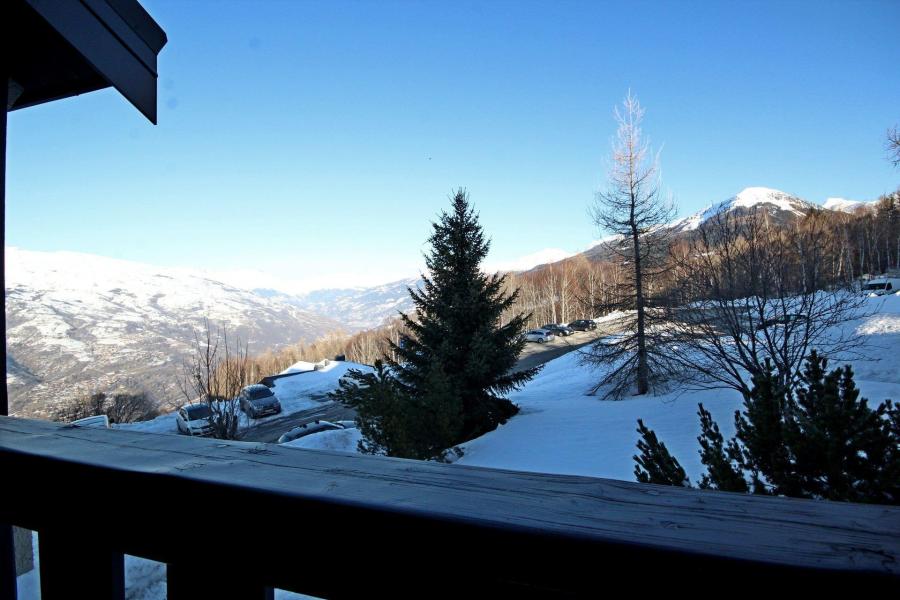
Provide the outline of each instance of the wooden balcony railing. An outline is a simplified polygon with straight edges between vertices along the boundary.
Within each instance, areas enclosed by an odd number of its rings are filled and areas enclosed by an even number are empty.
[[[599,597],[625,586],[633,591],[774,590],[773,585],[828,590],[847,582],[869,592],[878,587],[896,591],[900,585],[900,508],[719,493],[572,476],[525,473],[366,456],[296,450],[269,445],[74,427],[0,416],[0,469],[4,483],[0,503],[0,521],[39,531],[42,598],[123,598],[123,553],[168,563],[168,598],[268,598],[274,587],[325,597]]]

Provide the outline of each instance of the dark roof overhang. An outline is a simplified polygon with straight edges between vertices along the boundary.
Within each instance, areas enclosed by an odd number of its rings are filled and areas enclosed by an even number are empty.
[[[165,33],[136,0],[4,0],[8,86],[7,110],[13,110],[113,86],[153,123],[157,121],[157,56],[167,40]]]

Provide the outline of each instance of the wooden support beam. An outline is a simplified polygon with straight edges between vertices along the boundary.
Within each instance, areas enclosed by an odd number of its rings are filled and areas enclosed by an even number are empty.
[[[105,527],[106,523],[98,523],[93,519],[86,519],[82,527],[55,528],[38,531],[41,592],[41,600],[68,600],[72,598],[104,600],[124,600],[124,557],[122,553],[110,550],[109,546],[102,543],[103,535],[97,535],[96,527]],[[62,504],[59,509],[64,512],[67,507]]]
[[[167,565],[167,600],[197,600],[201,598],[228,598],[236,600],[274,600],[274,589],[265,586],[253,577],[253,573],[255,562],[267,560],[265,549],[248,549],[239,555],[218,557],[218,562],[212,562],[199,557],[193,561]]]

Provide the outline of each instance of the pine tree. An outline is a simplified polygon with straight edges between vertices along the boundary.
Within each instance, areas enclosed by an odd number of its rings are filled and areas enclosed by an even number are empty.
[[[799,497],[803,496],[792,473],[792,461],[789,448],[785,439],[786,419],[790,418],[792,399],[790,391],[783,383],[767,359],[764,371],[753,375],[753,386],[744,399],[744,412],[735,411],[736,438],[740,448],[740,463],[743,469],[749,471],[754,493],[767,493]]]
[[[699,438],[701,459],[707,470],[700,483],[701,488],[845,501],[900,504],[900,408],[888,399],[872,410],[864,398],[860,398],[849,366],[827,373],[827,361],[813,351],[806,360],[801,383],[793,393],[781,384],[769,364],[767,371],[754,377],[754,387],[744,398],[744,410],[735,413],[736,434],[727,444],[709,412],[700,404],[699,409],[702,433]],[[635,473],[639,481],[661,483],[680,482],[680,475],[671,475],[678,463],[639,419],[641,457],[634,457],[638,464]]]
[[[407,395],[433,407],[437,414],[446,414],[438,405],[461,406],[459,427],[453,438],[454,443],[460,443],[492,430],[516,413],[518,408],[504,396],[521,386],[537,373],[537,369],[512,372],[524,343],[525,319],[521,314],[500,325],[500,316],[515,303],[518,291],[508,295],[503,292],[504,276],[487,276],[479,269],[490,247],[464,190],[459,190],[453,198],[451,211],[442,213],[429,239],[431,250],[425,257],[429,276],[423,276],[422,290],[409,289],[415,308],[414,316],[401,315],[410,333],[392,346],[397,358],[391,364],[399,385]],[[435,387],[433,383],[437,373],[448,382],[446,386]]]
[[[795,414],[788,427],[787,441],[795,458],[798,484],[807,495],[820,498],[864,502],[900,502],[900,462],[897,449],[898,437],[891,432],[890,411],[895,410],[891,402],[882,403],[874,410],[868,407],[867,400],[861,399],[849,365],[826,374],[828,362],[813,352],[809,358],[803,376],[805,387],[798,389]]]
[[[329,394],[330,398],[354,409],[358,415],[356,421],[362,435],[357,449],[362,453],[375,454],[423,460],[443,460],[447,458],[447,450],[452,448],[460,424],[461,412],[459,404],[448,403],[450,383],[437,367],[427,378],[429,392],[415,398],[404,392],[383,362],[379,360],[374,364],[374,373],[351,369],[339,383],[339,388]]]
[[[740,448],[737,443],[733,440],[726,446],[718,426],[710,414],[700,403],[698,413],[700,418],[702,434],[697,437],[701,447],[700,451],[701,461],[707,468],[707,472],[702,476],[699,487],[705,489],[716,489],[724,491],[747,492],[749,488],[741,470],[741,457]]]
[[[633,456],[636,463],[634,473],[638,482],[690,487],[690,483],[684,470],[679,463],[669,452],[664,443],[660,442],[654,432],[645,426],[642,420],[638,419],[638,433],[642,434],[637,446],[642,454]]]

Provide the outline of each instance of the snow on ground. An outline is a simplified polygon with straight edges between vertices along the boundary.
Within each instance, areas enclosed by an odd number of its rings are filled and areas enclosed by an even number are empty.
[[[674,391],[663,395],[608,401],[585,395],[601,374],[580,364],[578,353],[574,352],[548,363],[540,374],[522,389],[510,395],[510,399],[521,407],[521,413],[498,429],[464,445],[465,454],[457,463],[526,471],[583,475],[634,481],[634,456],[638,439],[636,420],[641,417],[679,460],[694,483],[704,471],[699,458],[697,436],[700,432],[697,405],[700,401],[713,414],[726,438],[733,434],[733,412],[742,406],[741,396],[733,390]],[[860,349],[870,359],[850,361],[862,396],[877,404],[887,398],[900,399],[900,293],[891,296],[868,299],[864,310],[872,314],[846,323],[842,327],[866,337],[866,346]],[[842,363],[831,362],[831,369]]]
[[[329,430],[305,436],[280,445],[284,447],[323,450],[353,453],[357,451],[358,443],[362,438],[359,428],[352,428],[337,430]]]
[[[275,419],[317,406],[327,401],[327,393],[338,388],[339,379],[350,369],[368,370],[372,368],[358,363],[339,361],[328,361],[320,364],[319,369],[315,363],[299,361],[280,373],[293,375],[275,380],[273,390],[282,406],[282,413],[257,419],[250,419],[241,413],[242,427]],[[171,412],[148,421],[118,425],[118,428],[144,432],[177,434],[175,413]]]
[[[586,395],[601,374],[580,364],[580,353],[572,352],[547,364],[537,378],[509,398],[522,409],[518,415],[496,430],[464,445],[464,454],[456,463],[525,471],[593,476],[633,481],[634,456],[638,439],[636,419],[640,418],[657,433],[684,466],[692,481],[696,481],[702,471],[697,449],[696,438],[700,431],[696,404],[701,401],[718,421],[725,435],[733,434],[732,413],[742,404],[738,392],[720,390],[696,392],[685,392],[615,401],[605,401],[595,396]]]
[[[700,432],[697,404],[702,402],[713,415],[726,438],[734,434],[733,413],[743,405],[740,394],[732,390],[673,390],[666,394],[609,401],[586,395],[602,374],[581,364],[578,352],[572,352],[547,364],[536,378],[509,398],[521,408],[520,413],[498,429],[464,445],[464,455],[457,463],[516,470],[592,476],[634,481],[634,457],[639,436],[636,430],[638,417],[655,431],[682,464],[692,481],[696,483],[704,470],[699,458],[697,438]],[[900,399],[900,293],[892,296],[867,299],[863,311],[868,315],[845,323],[841,327],[865,337],[866,345],[859,350],[868,358],[849,360],[863,395],[874,405],[888,398]],[[359,438],[358,430],[322,432],[301,438],[289,445],[310,449],[354,452]],[[830,366],[834,368],[844,363],[833,361]]]
[[[326,394],[338,388],[338,382],[350,369],[371,370],[367,365],[344,361],[329,361],[318,369],[311,363],[301,361],[285,369],[281,374],[295,373],[299,374],[274,380],[273,390],[281,403],[284,414],[289,414],[313,407],[325,400]]]

